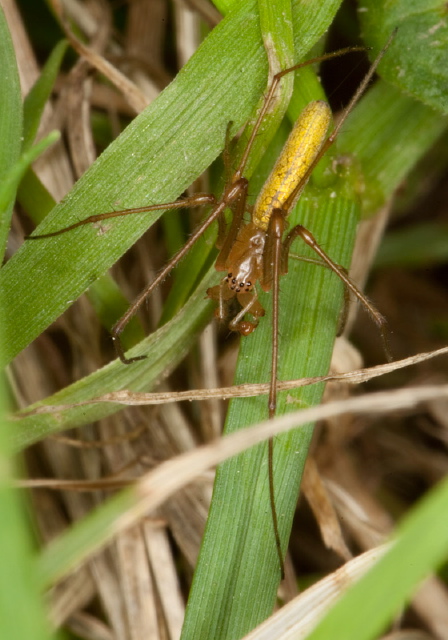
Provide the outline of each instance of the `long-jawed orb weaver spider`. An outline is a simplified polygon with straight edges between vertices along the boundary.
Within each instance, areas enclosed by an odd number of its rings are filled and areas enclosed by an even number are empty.
[[[208,205],[213,208],[207,217],[196,229],[179,252],[170,260],[151,283],[143,290],[111,331],[117,355],[124,364],[130,364],[147,356],[126,357],[120,338],[123,329],[147,298],[181,260],[214,221],[218,221],[218,233],[216,269],[227,273],[221,283],[207,290],[207,296],[217,302],[216,316],[223,320],[227,314],[227,303],[235,298],[242,309],[229,321],[229,329],[246,336],[255,330],[264,310],[257,296],[256,287],[257,281],[264,291],[272,291],[272,353],[268,412],[271,419],[275,416],[277,396],[279,309],[279,278],[287,273],[289,251],[294,240],[300,237],[319,257],[322,265],[333,271],[342,281],[347,293],[354,293],[381,331],[386,354],[390,357],[387,341],[385,319],[347,275],[345,268],[335,263],[318,243],[310,231],[300,224],[296,225],[286,235],[288,215],[300,196],[312,172],[322,157],[335,141],[345,121],[365,90],[393,38],[394,33],[380,52],[329,136],[331,110],[327,103],[321,100],[312,102],[305,108],[295,124],[283,150],[262,189],[253,207],[248,205],[248,182],[244,174],[255,138],[271,105],[280,81],[286,75],[304,66],[359,49],[353,47],[315,58],[288,68],[274,75],[244,151],[236,169],[231,175],[220,198],[208,193],[200,193],[171,202],[92,215],[67,227],[45,234],[32,236],[33,240],[61,235],[83,225],[132,214],[169,209],[179,209]],[[283,558],[278,527],[273,476],[273,441],[269,440],[269,487],[273,527],[281,572],[283,577]],[[224,214],[227,208],[232,211],[232,221],[227,224]],[[229,142],[227,133],[226,146],[227,164]],[[243,219],[248,212],[251,217],[248,223]],[[252,315],[252,320],[247,319],[247,314]]]

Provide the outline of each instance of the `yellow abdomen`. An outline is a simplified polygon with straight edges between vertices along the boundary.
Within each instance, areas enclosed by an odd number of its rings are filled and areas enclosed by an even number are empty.
[[[314,101],[305,108],[296,122],[281,153],[254,206],[252,221],[259,228],[266,230],[274,208],[283,208],[284,204],[288,198],[300,184],[323,144],[326,137],[331,118],[331,111],[329,105],[323,101]],[[306,180],[301,185],[305,186]],[[297,193],[299,195],[301,188]]]

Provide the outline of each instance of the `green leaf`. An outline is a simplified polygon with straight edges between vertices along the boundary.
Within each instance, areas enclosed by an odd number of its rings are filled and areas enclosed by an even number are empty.
[[[125,207],[175,200],[223,149],[227,122],[233,120],[237,128],[244,123],[259,96],[265,81],[266,67],[259,33],[258,20],[253,1],[240,5],[230,18],[222,21],[170,86],[126,130],[119,139],[108,148],[63,201],[42,224],[38,231],[43,232],[63,227],[90,214]],[[80,228],[70,233],[46,240],[28,241],[2,269],[0,275],[0,289],[6,302],[1,319],[5,329],[6,345],[5,361],[9,361],[63,312],[87,287],[113,264],[160,215],[143,214],[113,221],[107,225],[105,235],[90,226]],[[238,47],[233,46],[244,28],[245,36]]]
[[[54,131],[47,136],[35,145],[22,153],[17,161],[3,177],[3,181],[0,187],[0,210],[5,210],[9,201],[15,197],[20,181],[31,165],[42,153],[59,139],[59,132]]]
[[[2,568],[0,572],[0,637],[4,640],[15,640],[19,638],[33,638],[33,640],[50,640],[49,627],[46,620],[37,577],[35,559],[29,532],[29,523],[26,518],[26,506],[21,495],[13,485],[17,473],[11,457],[11,435],[14,427],[6,420],[6,395],[3,375],[0,384],[0,508],[2,516],[2,525],[0,529],[0,562]]]
[[[36,175],[31,167],[23,177],[20,183],[17,194],[17,198],[23,208],[36,225],[40,223],[45,217],[54,207],[56,203],[54,199]]]
[[[329,640],[334,638],[334,629],[343,629],[344,640],[372,640],[381,634],[410,597],[423,579],[438,568],[447,557],[448,549],[448,531],[444,516],[448,507],[448,482],[446,479],[430,493],[408,516],[399,528],[392,548],[333,608],[315,630],[308,636],[308,640]]]
[[[0,378],[0,509],[2,516],[2,525],[0,529],[0,637],[4,640],[14,640],[18,638],[32,638],[36,640],[48,640],[50,635],[38,589],[38,583],[30,535],[26,518],[26,510],[22,497],[13,486],[17,471],[11,457],[11,441],[12,425],[6,420],[7,406],[4,374]],[[13,46],[3,11],[0,6],[0,67],[2,71],[2,89],[0,93],[0,208],[1,215],[0,230],[0,252],[3,256],[17,184],[18,170],[22,128],[22,112],[20,86]],[[4,344],[3,328],[0,323],[0,345]],[[0,297],[0,307],[4,307],[4,300]]]
[[[51,94],[64,56],[68,45],[67,41],[62,40],[54,49],[41,72],[36,82],[28,94],[24,102],[24,116],[23,149],[28,149],[33,142],[39,126],[43,110]]]
[[[3,184],[7,176],[18,159],[21,147],[22,123],[22,110],[20,84],[13,45],[3,11],[0,7],[0,67],[2,71],[2,87],[0,94],[0,184]],[[15,198],[15,188],[2,189],[0,197],[0,263],[3,259],[10,223],[10,219]]]
[[[44,609],[40,593],[32,542],[29,533],[29,523],[26,517],[26,506],[22,496],[13,485],[17,475],[16,469],[11,457],[11,435],[14,427],[6,418],[7,408],[6,403],[5,380],[2,374],[0,381],[0,508],[2,516],[2,525],[0,529],[0,562],[2,568],[0,572],[0,637],[4,640],[15,640],[19,638],[33,638],[33,640],[49,640],[50,636],[49,627],[45,618]]]
[[[381,65],[381,76],[403,91],[443,114],[448,114],[448,27],[446,3],[439,0],[398,0],[392,3],[387,0],[362,0],[358,10],[366,43],[376,50],[382,46],[394,29],[399,28],[388,55],[384,59]]]
[[[222,14],[222,15],[226,15],[231,8],[235,3],[235,0],[213,0],[213,3],[216,7]]]

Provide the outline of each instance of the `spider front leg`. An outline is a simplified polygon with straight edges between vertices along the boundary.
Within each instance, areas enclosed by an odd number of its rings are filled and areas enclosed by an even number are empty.
[[[198,226],[179,252],[169,261],[155,279],[142,291],[124,314],[111,330],[111,335],[117,355],[124,364],[130,364],[143,359],[147,356],[136,356],[128,359],[125,355],[120,336],[130,319],[135,315],[142,304],[159,284],[166,278],[175,266],[179,263],[205,231],[222,213],[226,205],[226,201],[217,202],[215,197],[211,194],[201,194],[198,196],[192,196],[176,203],[171,203],[171,208],[183,208],[190,206],[201,204],[214,204],[213,209],[207,218]],[[237,188],[235,193],[238,193]]]
[[[162,282],[189,251],[210,225],[216,220],[220,220],[226,208],[238,208],[238,203],[241,199],[244,207],[247,191],[247,180],[241,178],[236,180],[226,188],[220,201],[217,201],[213,194],[198,194],[170,204],[169,208],[185,208],[189,206],[197,206],[207,204],[213,205],[213,209],[205,220],[197,227],[179,252],[169,261],[158,275],[138,296],[129,308],[112,329],[111,333],[117,355],[124,364],[130,364],[143,359],[147,356],[137,356],[130,359],[125,356],[120,336],[128,322],[137,312],[140,307],[158,285]],[[156,205],[145,209],[162,209],[164,205]],[[142,212],[141,208],[132,212]],[[233,231],[231,227],[229,234]]]

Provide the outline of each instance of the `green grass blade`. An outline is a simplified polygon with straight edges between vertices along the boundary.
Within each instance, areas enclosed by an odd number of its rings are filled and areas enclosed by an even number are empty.
[[[423,579],[438,568],[447,557],[448,549],[448,530],[444,516],[448,508],[448,481],[444,480],[407,516],[395,535],[396,542],[392,548],[367,575],[336,604],[317,628],[308,636],[308,640],[329,640],[335,637],[334,629],[343,630],[344,640],[372,640],[381,634],[410,597]]]
[[[36,225],[40,223],[45,217],[55,206],[55,200],[36,175],[31,167],[23,177],[20,183],[17,194],[17,199],[27,214]]]
[[[381,63],[381,74],[383,78],[392,83],[405,93],[417,99],[442,114],[448,114],[448,26],[446,19],[446,5],[438,0],[420,0],[412,2],[405,0],[398,0],[392,3],[385,0],[361,0],[359,10],[359,16],[367,44],[377,49],[381,47],[395,28],[399,27],[388,56]]]
[[[20,88],[20,84],[13,45],[7,23],[2,9],[0,7],[0,67],[2,71],[2,87],[0,94],[0,184],[4,183],[6,177],[18,160],[21,147],[22,123],[22,108]],[[0,262],[3,257],[10,225],[10,219],[15,198],[15,190],[12,184],[6,190],[3,186],[0,203]]]
[[[38,576],[41,588],[47,589],[69,574],[94,552],[111,540],[114,526],[126,512],[137,504],[140,496],[136,495],[134,486],[121,491],[58,537],[43,551],[38,559],[37,566]]]
[[[187,610],[186,629],[194,638],[238,638],[270,614],[274,605],[280,574],[273,533],[268,493],[267,464],[267,447],[262,445],[229,461],[219,468],[205,536],[191,594],[189,607],[195,606],[196,614],[192,622],[192,609]],[[280,330],[280,379],[289,379],[292,373],[307,376],[320,374],[328,369],[343,290],[334,275],[314,266],[297,263],[282,283]],[[302,200],[296,218],[313,229],[330,254],[343,264],[347,264],[357,219],[356,206],[343,199],[336,202],[328,198],[329,194]],[[276,503],[282,540],[287,539],[296,502],[299,483],[312,431],[310,426],[274,440]],[[243,382],[268,381],[270,372],[270,298],[266,295],[262,300],[267,310],[267,321],[262,323],[254,334],[241,341],[241,345],[236,384]],[[262,397],[231,401],[226,426],[227,433],[267,417],[267,398]],[[322,385],[298,393],[280,394],[277,413],[319,403],[323,389]],[[201,617],[199,611],[211,613]],[[316,221],[316,209],[320,215]]]
[[[0,378],[0,511],[2,515],[2,524],[0,529],[0,637],[4,640],[15,640],[19,638],[31,638],[35,640],[49,640],[50,636],[49,626],[46,621],[37,573],[28,520],[26,516],[27,511],[23,496],[13,485],[17,475],[16,465],[12,459],[12,434],[14,427],[7,419],[7,395],[4,374]]]
[[[43,604],[40,597],[35,562],[23,498],[12,485],[15,475],[14,466],[10,457],[10,450],[12,425],[6,421],[5,396],[2,382],[0,393],[0,506],[2,517],[2,525],[0,529],[0,637],[4,640],[15,640],[19,638],[33,638],[33,640],[46,640],[50,638],[49,628],[45,619]]]
[[[23,139],[23,149],[29,148],[33,142],[39,126],[43,110],[51,94],[64,56],[68,46],[67,41],[63,40],[54,48],[39,77],[25,99],[23,116],[24,120]]]
[[[260,446],[220,466],[217,473],[211,510],[187,609],[183,638],[239,638],[272,612],[280,575],[274,540],[268,495],[266,446]],[[310,363],[305,375],[311,375],[328,367],[342,293],[341,287],[335,284],[330,273],[302,263],[291,268],[293,272],[299,270],[301,295],[306,299],[317,297],[317,307],[302,305],[303,299],[298,297],[292,273],[282,283],[282,297],[287,298],[294,308],[289,310],[289,323],[282,309],[281,326],[281,342],[288,345],[298,341],[300,345],[281,353],[280,378],[288,378],[292,360],[300,353]],[[327,250],[343,263],[347,261],[357,219],[356,206],[345,199],[338,202],[329,200],[329,191],[322,196],[314,195],[301,201],[297,219],[307,225],[319,210],[319,236]],[[277,509],[282,535],[286,538],[292,515],[285,515],[287,501],[295,503],[304,458],[297,454],[306,452],[311,431],[308,427],[286,437],[281,447],[275,440],[276,464],[280,470],[275,479],[278,495]],[[254,334],[241,341],[240,355],[236,383],[243,381],[268,381],[270,370],[270,296],[263,296],[262,301],[267,310],[267,320],[262,321]],[[267,417],[267,398],[231,402],[226,425],[226,434]],[[322,392],[322,387],[306,391],[291,408],[318,402]],[[313,335],[326,336],[329,343],[320,351],[314,352]],[[283,395],[279,400],[279,414],[284,408],[288,399]],[[327,289],[333,290],[329,298],[325,299]],[[251,182],[251,192],[258,190]],[[284,463],[289,451],[289,462]]]
[[[265,80],[266,66],[260,40],[258,20],[253,1],[240,6],[212,32],[195,56],[157,100],[137,118],[82,178],[67,197],[40,226],[42,232],[56,229],[94,213],[113,209],[173,200],[209,165],[223,147],[226,125],[230,118],[240,127],[258,99]],[[143,215],[111,222],[105,235],[88,226],[58,237],[40,241],[27,241],[22,248],[2,270],[0,276],[0,289],[6,302],[1,321],[5,329],[7,351],[3,356],[9,361],[68,307],[79,295],[129,248],[157,216]],[[243,30],[246,35],[238,48],[234,45]]]
[[[4,176],[0,189],[0,208],[4,211],[11,198],[11,195],[15,196],[19,184],[23,176],[27,171],[33,162],[49,147],[59,140],[59,132],[54,131],[32,147],[26,150],[22,153],[17,161]]]
[[[222,14],[222,15],[226,15],[235,3],[235,0],[213,0],[213,3],[216,7]]]

